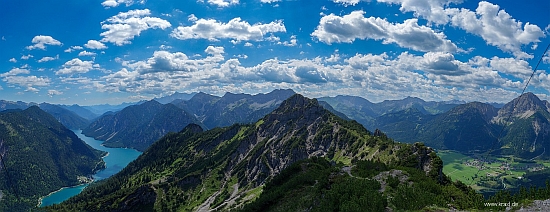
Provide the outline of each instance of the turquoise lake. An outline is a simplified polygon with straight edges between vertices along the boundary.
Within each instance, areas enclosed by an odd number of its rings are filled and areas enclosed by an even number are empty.
[[[82,130],[72,130],[76,135],[85,142],[92,147],[96,149],[108,152],[108,155],[103,158],[106,164],[106,168],[93,175],[95,181],[101,180],[109,177],[119,172],[125,167],[132,161],[138,157],[142,153],[136,150],[125,148],[110,148],[102,146],[103,141],[96,140],[90,137],[86,137],[85,135],[81,134]],[[59,203],[71,197],[80,193],[88,184],[84,184],[74,187],[64,188],[47,196],[42,199],[40,206],[46,206]]]

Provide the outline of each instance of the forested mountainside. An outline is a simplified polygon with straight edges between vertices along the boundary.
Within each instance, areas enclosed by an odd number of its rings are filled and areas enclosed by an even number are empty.
[[[197,125],[191,124],[178,133],[170,133],[153,144],[150,148],[118,174],[104,181],[91,185],[80,194],[59,205],[46,208],[52,211],[125,211],[148,210],[165,211],[211,209],[227,210],[232,209],[252,210],[256,208],[269,209],[273,205],[280,205],[283,209],[293,203],[287,202],[292,197],[304,197],[295,203],[295,208],[303,209],[311,207],[318,210],[343,206],[342,201],[351,201],[344,194],[368,196],[374,198],[375,208],[420,209],[429,206],[424,204],[429,200],[438,207],[451,207],[467,208],[480,202],[482,198],[469,188],[459,183],[452,183],[442,172],[442,162],[432,149],[419,143],[413,145],[396,143],[378,130],[372,133],[356,122],[342,119],[320,106],[317,101],[297,94],[286,100],[276,109],[253,124],[240,124],[204,131]],[[409,206],[395,202],[390,199],[410,200],[418,199],[419,190],[423,201]],[[300,191],[312,196],[300,196]],[[384,186],[388,192],[379,191]]]
[[[171,104],[161,104],[153,100],[141,104],[129,106],[118,112],[103,115],[83,130],[83,134],[90,137],[94,137],[95,139],[104,141],[105,146],[112,147],[124,147],[133,148],[140,151],[144,151],[154,142],[169,132],[178,132],[186,126],[191,123],[201,124],[194,116],[179,108]]]
[[[70,130],[65,127],[52,116],[36,106],[32,106],[24,110],[9,110],[0,112],[0,149],[5,167],[0,168],[0,188],[1,192],[0,211],[28,211],[37,204],[39,198],[62,187],[77,185],[84,179],[104,167],[104,163],[101,159],[103,152],[93,149],[82,141]]]
[[[488,150],[496,140],[499,128],[491,123],[491,118],[496,115],[496,109],[492,106],[488,104],[476,102],[472,102],[458,106],[442,114],[433,117],[428,121],[413,128],[400,128],[406,133],[407,129],[410,129],[411,137],[401,140],[410,142],[417,141],[424,141],[426,145],[436,148],[452,149],[465,152],[470,151],[481,151]],[[393,129],[397,129],[395,126]]]

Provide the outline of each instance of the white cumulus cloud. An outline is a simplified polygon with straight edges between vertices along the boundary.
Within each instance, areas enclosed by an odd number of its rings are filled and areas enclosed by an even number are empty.
[[[71,47],[63,51],[69,53],[74,51],[77,50],[81,50],[84,48],[80,46],[71,46]]]
[[[192,26],[180,26],[173,30],[171,34],[172,37],[182,40],[191,39],[207,39],[213,41],[220,39],[233,39],[237,41],[258,40],[263,40],[268,33],[281,32],[286,32],[286,29],[284,25],[281,21],[276,21],[265,24],[257,23],[252,25],[238,17],[231,20],[227,23],[223,23],[213,19],[197,19]]]
[[[103,37],[100,42],[110,42],[116,45],[121,46],[126,44],[130,44],[134,37],[139,36],[142,31],[149,29],[158,29],[156,28],[165,29],[172,26],[168,21],[155,17],[149,17],[151,13],[149,9],[144,9],[142,10],[131,10],[127,12],[122,12],[116,15],[111,17],[105,21],[101,22],[102,29],[107,30],[99,35]]]
[[[22,61],[23,60],[27,60],[34,57],[35,56],[28,54],[30,55],[25,55],[21,56]]]
[[[90,40],[85,44],[84,45],[85,47],[91,49],[107,49],[107,46],[104,44],[98,41],[94,40]]]
[[[342,4],[345,6],[351,6],[349,5],[353,6],[359,3],[362,0],[331,0],[335,3]]]
[[[63,94],[63,92],[56,90],[50,89],[52,90],[48,90],[48,96],[53,97],[55,95],[59,95]]]
[[[487,44],[494,46],[505,52],[512,53],[515,57],[522,58],[533,58],[533,56],[525,53],[521,47],[531,45],[531,49],[536,49],[541,38],[546,36],[543,30],[539,26],[529,23],[524,23],[515,19],[498,5],[490,3],[486,1],[480,1],[475,11],[465,8],[456,8],[451,6],[460,4],[464,0],[377,0],[381,2],[400,5],[401,12],[413,12],[416,17],[422,17],[430,22],[442,25],[449,24],[464,30],[469,33],[479,36],[484,39]]]
[[[51,57],[47,56],[42,58],[39,60],[37,61],[40,63],[51,61],[58,59],[59,59],[59,55],[55,56],[57,57]]]
[[[413,12],[416,17],[421,17],[431,22],[439,24],[448,24],[449,18],[446,9],[449,5],[461,3],[464,0],[376,0],[379,2],[383,2],[391,4],[396,4],[400,5],[400,11],[405,12]]]
[[[318,27],[311,35],[315,37],[319,40],[328,44],[345,42],[346,43],[351,43],[357,39],[365,39],[382,40],[384,44],[394,43],[404,48],[409,48],[418,51],[429,52],[427,51],[454,52],[461,50],[456,45],[446,38],[444,34],[440,32],[436,32],[428,26],[420,26],[417,19],[408,19],[401,23],[391,23],[384,19],[376,17],[364,17],[365,11],[354,11],[347,15],[339,16],[332,14],[322,17]]]
[[[545,37],[544,32],[538,26],[528,23],[523,24],[522,22],[515,19],[509,14],[503,10],[497,5],[483,1],[478,3],[478,7],[475,12],[467,9],[448,9],[447,11],[451,17],[451,25],[458,27],[470,33],[480,36],[489,44],[497,47],[505,52],[509,52],[519,58],[533,58],[522,50],[522,45],[535,44],[540,43],[540,38]]]
[[[239,4],[239,0],[207,0],[207,3],[213,5],[215,5],[219,7],[227,7],[231,5],[234,5]]]
[[[25,47],[30,50],[37,49],[45,50],[46,49],[46,45],[52,45],[59,46],[63,44],[59,41],[50,36],[38,35],[39,36],[35,36],[32,40],[33,45]]]
[[[28,74],[31,72],[28,69],[14,68],[9,71],[5,73],[1,74],[0,73],[0,77],[15,76],[15,75],[24,74]]]
[[[38,86],[40,87],[49,86],[51,81],[50,79],[46,77],[28,76],[22,76],[15,75],[11,76],[8,76],[4,77],[3,81],[7,82],[9,84],[17,85],[22,87],[33,88],[33,86]]]
[[[116,7],[122,4],[125,4],[127,7],[132,5],[136,2],[133,0],[106,0],[100,4],[103,4],[101,5],[107,8],[114,7]],[[140,0],[142,1],[138,1],[138,3],[143,4],[145,3],[145,0]]]
[[[83,51],[79,53],[78,56],[96,56],[97,54],[93,52]]]
[[[68,61],[64,64],[62,69],[58,70],[55,75],[73,74],[82,73],[86,73],[93,69],[95,69],[93,61],[83,61],[78,58],[71,59],[73,60]]]

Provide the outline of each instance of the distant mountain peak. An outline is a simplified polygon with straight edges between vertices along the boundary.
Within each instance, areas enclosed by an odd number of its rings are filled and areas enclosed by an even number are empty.
[[[166,104],[172,102],[176,100],[188,100],[192,98],[196,93],[197,92],[189,93],[181,93],[176,91],[172,94],[171,95],[158,98],[155,98],[153,99],[163,104]]]
[[[266,116],[268,122],[269,121],[277,120],[281,121],[283,120],[314,119],[320,116],[324,111],[328,112],[328,110],[324,109],[319,103],[316,99],[310,99],[299,94],[295,94],[281,103],[279,107],[272,112]]]
[[[316,99],[310,99],[300,94],[295,94],[290,97],[281,103],[281,104],[278,109],[274,110],[277,111],[283,112],[287,111],[302,108],[321,107]]]
[[[519,101],[518,105],[519,104],[524,104],[528,103],[535,104],[539,104],[543,105],[543,103],[536,95],[531,92],[526,92],[528,93],[525,93],[513,100],[512,102],[515,101]]]
[[[506,104],[499,110],[498,114],[498,118],[503,118],[509,116],[510,114],[514,117],[525,118],[529,117],[537,111],[541,110],[548,111],[547,105],[542,101],[534,94],[530,92],[527,92],[516,98],[510,102]]]
[[[221,97],[234,96],[247,96],[250,94],[239,93],[235,93],[227,92]]]
[[[404,99],[404,100],[415,101],[420,101],[424,102],[424,100],[418,97],[414,97],[408,96],[405,98]]]
[[[489,121],[493,118],[498,115],[498,110],[490,104],[478,102],[471,102],[469,103],[464,104],[454,107],[456,108],[451,109],[450,112],[455,113],[461,114],[465,112],[467,110],[473,110],[477,111],[478,115],[483,116],[484,120]]]
[[[163,105],[157,101],[153,99],[148,101],[147,101],[141,104],[141,105],[146,106],[156,106]]]
[[[202,92],[200,92],[196,94],[189,100],[194,100],[208,98],[212,98],[219,99],[220,97],[209,94]]]
[[[294,90],[290,89],[276,89],[272,91],[267,94],[288,94],[290,93],[295,94],[296,92]]]

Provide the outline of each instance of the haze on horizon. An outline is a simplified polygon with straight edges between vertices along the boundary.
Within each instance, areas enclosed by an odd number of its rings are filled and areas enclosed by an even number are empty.
[[[111,103],[134,102],[177,93],[203,92],[220,96],[227,92],[256,94],[269,92],[275,89],[290,89],[310,97],[345,95],[360,96],[373,102],[410,96],[430,101],[459,100],[504,103],[518,97],[550,39],[550,21],[545,14],[550,10],[550,2],[532,0],[524,2],[506,1],[418,0],[332,0],[308,2],[279,0],[209,0],[164,2],[128,0],[82,1],[64,1],[58,0],[42,2],[25,0],[0,2],[0,99],[15,101],[89,105]],[[545,100],[550,100],[550,57],[547,53],[526,90]]]

